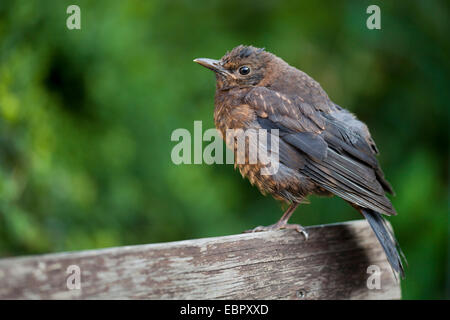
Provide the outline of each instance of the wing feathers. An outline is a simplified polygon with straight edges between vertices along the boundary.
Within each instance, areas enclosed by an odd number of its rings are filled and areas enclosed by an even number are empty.
[[[285,157],[280,160],[284,163],[289,163],[289,167],[297,169],[323,188],[357,205],[390,215],[396,213],[390,201],[385,195],[385,191],[389,192],[393,190],[384,177],[375,155],[378,151],[365,125],[344,109],[338,108],[329,113],[324,113],[299,97],[286,96],[266,88],[258,87],[249,92],[244,101],[256,111],[258,124],[265,129],[279,129],[281,141],[280,146],[280,153]],[[301,165],[293,166],[293,162],[288,160],[294,149],[301,157]]]

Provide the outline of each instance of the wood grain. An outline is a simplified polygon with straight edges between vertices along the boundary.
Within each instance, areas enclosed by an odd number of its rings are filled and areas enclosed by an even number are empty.
[[[115,248],[4,259],[0,259],[0,299],[401,299],[400,285],[395,279],[381,247],[366,221],[358,220],[339,224],[308,227],[309,240],[305,241],[302,235],[292,230],[273,231],[166,243],[120,247]],[[67,286],[67,268],[72,265],[79,266],[81,273],[81,288],[70,290]],[[366,271],[371,264],[380,267],[380,289],[367,289],[367,279],[372,275]]]

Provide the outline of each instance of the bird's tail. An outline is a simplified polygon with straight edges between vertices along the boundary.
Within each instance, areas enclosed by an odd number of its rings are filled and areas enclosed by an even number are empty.
[[[395,272],[399,273],[402,278],[404,278],[404,274],[403,259],[407,263],[404,255],[399,245],[399,244],[392,231],[387,224],[386,220],[382,216],[381,214],[370,209],[364,208],[360,208],[360,211],[364,216],[366,218],[375,234],[384,250],[388,260],[392,268]]]

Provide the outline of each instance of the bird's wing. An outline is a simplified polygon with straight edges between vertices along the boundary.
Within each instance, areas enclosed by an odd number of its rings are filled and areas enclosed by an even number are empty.
[[[383,178],[381,169],[376,158],[377,149],[365,125],[348,112],[339,107],[328,113],[318,111],[300,96],[287,96],[264,87],[258,87],[251,90],[245,98],[245,102],[254,109],[260,126],[265,129],[278,129],[281,141],[293,146],[306,160],[298,169],[321,187],[355,204],[391,215],[397,213],[384,193],[392,190],[389,185]],[[282,149],[283,144],[279,143]]]

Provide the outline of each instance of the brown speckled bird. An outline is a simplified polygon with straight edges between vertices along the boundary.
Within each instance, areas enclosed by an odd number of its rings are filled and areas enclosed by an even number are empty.
[[[310,194],[327,195],[336,195],[347,201],[367,219],[381,244],[393,269],[403,277],[404,273],[402,261],[404,257],[394,236],[381,214],[393,215],[397,214],[385,192],[393,194],[393,190],[385,178],[376,157],[378,150],[365,124],[357,119],[354,115],[332,102],[326,93],[317,82],[305,73],[291,66],[281,59],[263,49],[242,45],[235,48],[219,60],[201,58],[193,60],[205,67],[214,71],[216,75],[216,86],[214,119],[216,127],[225,139],[227,146],[236,152],[236,138],[226,139],[227,129],[267,129],[279,129],[279,167],[277,173],[270,175],[263,175],[260,170],[265,164],[251,164],[247,162],[236,165],[242,174],[264,194],[270,193],[275,199],[287,202],[290,206],[277,223],[267,227],[257,227],[251,231],[258,231],[291,228],[307,234],[302,226],[287,224],[288,220],[301,201]]]

